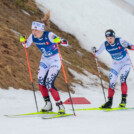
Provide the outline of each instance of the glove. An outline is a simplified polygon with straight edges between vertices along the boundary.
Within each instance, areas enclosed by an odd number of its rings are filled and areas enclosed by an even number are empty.
[[[20,41],[21,43],[25,43],[27,39],[25,35],[24,36],[20,36]]]
[[[131,50],[134,50],[134,45],[131,45]]]
[[[124,40],[122,44],[122,46],[126,48],[129,47],[129,43],[128,42]]]
[[[61,43],[63,44],[67,44],[67,41],[66,40],[62,40]]]
[[[61,41],[60,37],[57,37],[53,39],[54,43],[61,43]]]
[[[95,53],[97,52],[96,47],[92,47],[91,50],[94,54]]]

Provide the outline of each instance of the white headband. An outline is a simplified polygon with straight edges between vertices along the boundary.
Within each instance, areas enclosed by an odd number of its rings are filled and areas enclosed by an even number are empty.
[[[33,22],[32,23],[31,29],[39,30],[40,31],[44,31],[45,24],[38,22],[35,21]]]

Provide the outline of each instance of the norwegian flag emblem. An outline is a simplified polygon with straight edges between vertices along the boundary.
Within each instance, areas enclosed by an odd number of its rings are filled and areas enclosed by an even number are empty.
[[[49,42],[45,42],[46,45],[49,45]]]
[[[121,48],[119,45],[118,49],[122,49]]]

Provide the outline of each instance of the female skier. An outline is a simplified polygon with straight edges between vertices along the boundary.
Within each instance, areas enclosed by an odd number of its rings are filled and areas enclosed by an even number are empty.
[[[96,56],[97,56],[102,53],[105,48],[108,51],[112,58],[112,66],[110,72],[109,78],[110,84],[109,82],[108,97],[108,101],[100,107],[103,108],[110,108],[112,107],[112,103],[115,90],[114,92],[114,90],[118,75],[121,70],[120,80],[121,84],[122,97],[121,104],[120,102],[119,107],[125,107],[126,105],[127,90],[128,90],[126,82],[127,77],[130,71],[131,65],[129,57],[127,53],[126,47],[127,48],[131,50],[134,50],[134,45],[133,45],[126,41],[120,38],[118,38],[115,36],[115,32],[112,30],[110,29],[105,32],[106,41],[103,43],[102,44],[98,50],[96,50],[96,47],[92,47],[92,52],[96,54]]]
[[[49,11],[41,21],[36,21],[32,22],[32,27],[31,25],[32,33],[26,40],[25,36],[20,36],[20,41],[23,45],[23,47],[25,42],[27,48],[28,47],[30,46],[33,41],[37,47],[42,53],[42,54],[38,71],[38,82],[40,91],[44,99],[45,103],[45,105],[41,111],[45,112],[46,111],[52,111],[52,103],[51,103],[48,91],[49,91],[56,102],[56,107],[57,105],[59,109],[59,113],[65,113],[65,110],[62,102],[60,99],[60,97],[58,91],[55,87],[54,84],[55,80],[58,75],[59,71],[61,67],[61,63],[58,51],[57,44],[58,43],[59,43],[64,46],[68,46],[68,42],[66,40],[62,39],[54,34],[54,33],[49,31],[45,31],[45,27],[50,25],[49,24],[50,13]]]

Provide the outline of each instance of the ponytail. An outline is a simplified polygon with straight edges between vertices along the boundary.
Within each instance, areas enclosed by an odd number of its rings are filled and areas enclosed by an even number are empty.
[[[45,24],[45,26],[48,30],[50,27],[50,11],[48,11],[45,15],[44,13],[44,17],[41,19],[34,22],[37,22]]]
[[[47,14],[45,14],[43,18],[41,20],[45,25],[47,28],[50,28],[50,11],[48,11]]]

